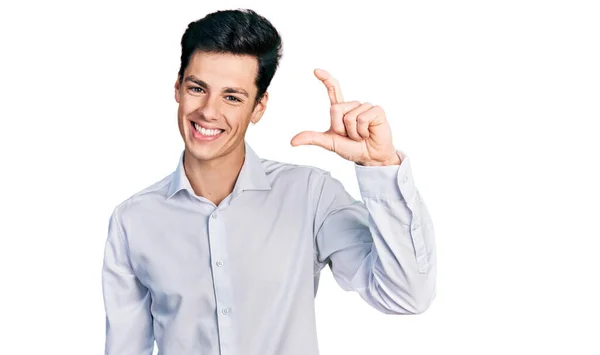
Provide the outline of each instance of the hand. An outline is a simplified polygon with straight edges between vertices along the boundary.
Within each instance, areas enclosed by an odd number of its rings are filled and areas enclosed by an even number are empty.
[[[401,161],[393,145],[391,130],[384,111],[380,106],[374,106],[367,102],[362,103],[356,101],[344,102],[341,90],[338,81],[326,71],[321,69],[317,69],[313,72],[317,78],[323,82],[327,89],[331,104],[330,112],[331,118],[331,127],[325,132],[303,131],[291,139],[291,146],[308,145],[316,145],[336,153],[345,159],[355,162],[360,165],[372,166],[399,165]]]

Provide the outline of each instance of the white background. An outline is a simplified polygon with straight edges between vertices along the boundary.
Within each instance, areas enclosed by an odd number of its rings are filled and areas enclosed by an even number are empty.
[[[368,101],[383,106],[392,125],[395,145],[411,157],[415,180],[434,220],[439,261],[438,296],[428,311],[419,316],[392,316],[376,313],[357,294],[342,291],[325,268],[317,297],[319,342],[322,354],[600,354],[600,320],[599,134],[600,104],[600,12],[596,1],[426,1],[397,3],[373,0],[354,4],[330,1],[285,3],[198,1],[156,4],[145,2],[3,2],[0,6],[0,123],[1,184],[0,269],[0,349],[5,354],[102,354],[104,343],[104,311],[101,290],[101,267],[109,215],[116,204],[174,170],[183,145],[177,129],[173,86],[179,66],[179,41],[188,23],[218,9],[251,7],[272,21],[284,39],[284,57],[272,83],[267,111],[260,124],[250,128],[247,139],[260,157],[327,168],[359,199],[352,163],[317,147],[290,147],[289,140],[301,130],[327,130],[329,103],[324,87],[311,73],[316,66],[327,69],[340,80],[346,100]]]

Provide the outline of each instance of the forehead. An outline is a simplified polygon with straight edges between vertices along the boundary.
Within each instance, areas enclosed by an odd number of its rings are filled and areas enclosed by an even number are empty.
[[[235,85],[244,87],[249,89],[255,86],[254,84],[258,69],[258,63],[256,58],[248,55],[239,55],[215,53],[197,52],[192,56],[183,77],[192,75],[206,82],[212,86],[230,86]]]

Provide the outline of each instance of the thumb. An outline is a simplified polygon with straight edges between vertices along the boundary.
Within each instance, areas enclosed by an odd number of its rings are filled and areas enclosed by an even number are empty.
[[[331,136],[327,134],[322,132],[308,131],[303,131],[292,138],[291,143],[292,146],[309,145],[314,145],[319,146],[328,150],[333,151],[333,141]]]

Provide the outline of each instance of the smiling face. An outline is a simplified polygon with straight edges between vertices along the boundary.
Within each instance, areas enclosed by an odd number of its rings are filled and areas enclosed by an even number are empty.
[[[255,105],[257,90],[255,83],[258,69],[258,62],[255,57],[239,55],[196,52],[192,57],[184,73],[182,82],[177,81],[175,85],[175,98],[178,104],[178,120],[179,130],[185,144],[186,153],[195,159],[202,161],[214,160],[235,153],[243,154],[243,144],[246,131],[250,122],[258,122],[265,110],[268,97],[267,92],[260,101]]]

